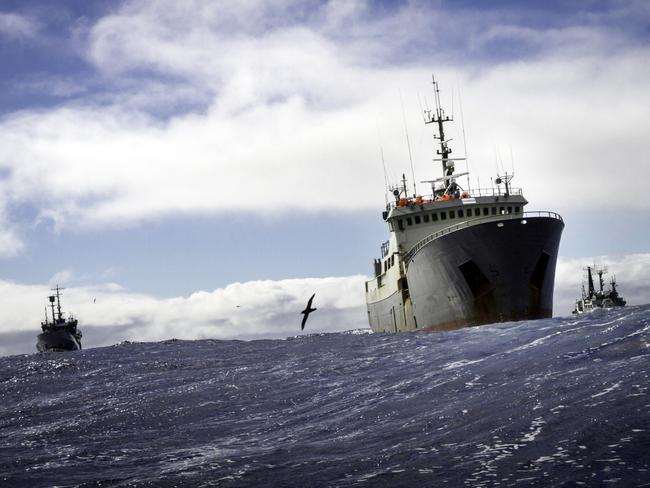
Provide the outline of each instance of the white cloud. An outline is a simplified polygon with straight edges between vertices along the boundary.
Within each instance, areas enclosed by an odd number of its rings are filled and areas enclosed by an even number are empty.
[[[623,35],[601,24],[538,31],[509,22],[497,25],[461,12],[464,20],[478,27],[466,49],[479,52],[495,40],[525,40],[543,50],[532,57],[511,62],[459,61],[449,69],[440,69],[455,50],[444,43],[433,57],[420,44],[421,56],[409,53],[410,63],[392,64],[388,47],[435,35],[433,27],[445,23],[445,13],[414,2],[374,20],[366,2],[324,4],[293,1],[261,2],[133,2],[98,21],[88,33],[88,57],[117,91],[98,100],[87,97],[64,107],[13,114],[0,121],[0,168],[10,168],[6,182],[8,202],[37,207],[41,219],[52,219],[60,228],[126,225],[171,214],[237,212],[277,215],[283,212],[380,208],[383,201],[383,178],[377,140],[378,131],[392,178],[409,171],[399,94],[404,94],[418,181],[432,177],[430,127],[422,127],[417,95],[428,95],[430,71],[438,73],[449,112],[457,73],[461,81],[471,169],[485,187],[494,173],[494,146],[513,147],[517,186],[523,186],[532,207],[555,210],[619,206],[650,207],[650,195],[644,188],[645,162],[642,156],[649,151],[645,128],[650,126],[649,64],[641,61],[650,55],[647,45],[627,46]],[[186,96],[191,103],[209,99],[201,111],[173,115],[162,121],[139,110],[166,105],[171,112]],[[462,153],[460,126],[450,132],[457,155]],[[617,49],[602,50],[605,38]],[[503,158],[509,168],[509,149],[504,149]],[[349,30],[349,18],[362,21]]]
[[[20,253],[24,248],[24,243],[14,230],[2,228],[2,223],[0,220],[0,258],[5,257],[11,257]]]
[[[49,282],[50,286],[54,286],[58,285],[61,286],[65,286],[71,283],[75,278],[74,272],[70,269],[65,269],[55,273],[50,279]]]
[[[14,256],[18,254],[24,249],[25,245],[14,225],[9,220],[7,214],[4,190],[3,192],[5,186],[0,177],[0,258]]]
[[[0,37],[5,37],[17,39],[21,39],[32,38],[37,35],[39,28],[37,22],[30,18],[22,15],[11,13],[0,13]]]

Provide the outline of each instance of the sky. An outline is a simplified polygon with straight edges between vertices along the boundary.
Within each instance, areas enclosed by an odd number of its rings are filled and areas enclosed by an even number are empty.
[[[49,288],[64,285],[64,307],[79,318],[86,348],[128,340],[280,338],[299,334],[300,311],[313,291],[318,295],[305,334],[367,327],[363,288],[388,231],[380,216],[385,204],[385,177],[394,184],[404,172],[412,183],[440,176],[434,163],[431,127],[423,124],[422,111],[433,106],[431,75],[440,82],[442,103],[455,120],[449,134],[456,157],[467,155],[470,188],[489,187],[497,172],[515,172],[514,186],[523,188],[530,209],[560,212],[566,222],[557,270],[554,315],[569,315],[587,263],[606,265],[631,305],[648,303],[650,277],[648,163],[650,151],[650,4],[644,1],[374,1],[352,0],[138,1],[2,1],[0,9],[0,355],[32,353]]]

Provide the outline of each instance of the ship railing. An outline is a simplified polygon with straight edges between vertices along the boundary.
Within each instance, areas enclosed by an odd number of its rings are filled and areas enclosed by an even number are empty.
[[[460,194],[467,193],[469,196],[460,199],[462,200],[478,197],[498,197],[505,196],[506,193],[504,189],[494,188],[481,188],[464,191]],[[413,198],[406,198],[407,205],[418,205],[422,203],[428,203],[436,201],[433,194],[427,194],[423,195],[419,195],[419,199]],[[522,196],[524,191],[520,188],[511,188],[508,194],[511,196]],[[387,205],[387,211],[397,206],[396,202],[389,202]],[[446,200],[437,200],[441,202]]]
[[[525,222],[526,219],[545,217],[553,218],[563,222],[562,217],[557,213],[550,211],[531,211],[522,213],[503,214],[494,216],[490,216],[467,220],[440,230],[426,237],[415,244],[404,256],[404,263],[408,266],[415,254],[432,241],[450,233],[466,228],[490,222],[501,222],[505,220],[521,220]]]
[[[504,196],[506,194],[505,189],[501,188],[484,188],[482,189],[473,189],[469,191],[470,197],[500,196]],[[509,195],[522,196],[524,191],[520,188],[510,188]]]

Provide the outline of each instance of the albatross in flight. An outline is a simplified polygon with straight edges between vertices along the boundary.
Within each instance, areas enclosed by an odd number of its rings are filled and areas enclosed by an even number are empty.
[[[318,309],[314,308],[311,308],[312,302],[315,296],[315,292],[309,300],[305,309],[300,313],[304,314],[304,316],[302,320],[301,329],[303,331],[308,317],[310,313]]]

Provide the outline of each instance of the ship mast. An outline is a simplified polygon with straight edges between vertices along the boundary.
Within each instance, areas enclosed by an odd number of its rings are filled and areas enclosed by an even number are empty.
[[[595,295],[595,291],[593,279],[592,274],[592,268],[589,266],[586,267],[588,279],[588,284],[589,298],[591,298]]]
[[[431,183],[432,187],[438,182],[442,181],[444,186],[444,193],[453,193],[457,186],[455,182],[454,172],[455,170],[454,161],[459,160],[465,160],[465,158],[449,158],[453,150],[447,145],[451,140],[445,139],[444,128],[444,123],[453,121],[453,117],[448,117],[445,113],[440,100],[440,92],[438,83],[432,75],[432,83],[434,87],[435,113],[430,110],[425,110],[425,124],[437,124],[437,134],[434,132],[433,138],[439,140],[439,149],[436,150],[436,154],[440,156],[439,158],[434,158],[433,161],[440,161],[442,165],[443,177],[433,180],[425,181]],[[465,172],[455,176],[461,176],[469,173]],[[435,195],[435,186],[433,189]]]
[[[602,267],[604,268],[597,269],[597,273],[599,277],[600,292],[602,293],[604,290],[604,285],[603,274],[607,273],[607,267]]]
[[[48,297],[52,310],[53,324],[57,323],[56,322],[56,318],[55,311],[54,306],[55,308],[55,303],[56,297],[52,295]]]
[[[58,323],[62,321],[62,314],[60,302],[60,291],[64,289],[65,288],[60,288],[57,284],[56,287],[51,291],[56,291],[56,295],[50,297],[50,301],[52,304],[52,308],[53,318],[55,323]],[[57,317],[55,320],[54,313],[54,299],[56,296],[57,308]]]

